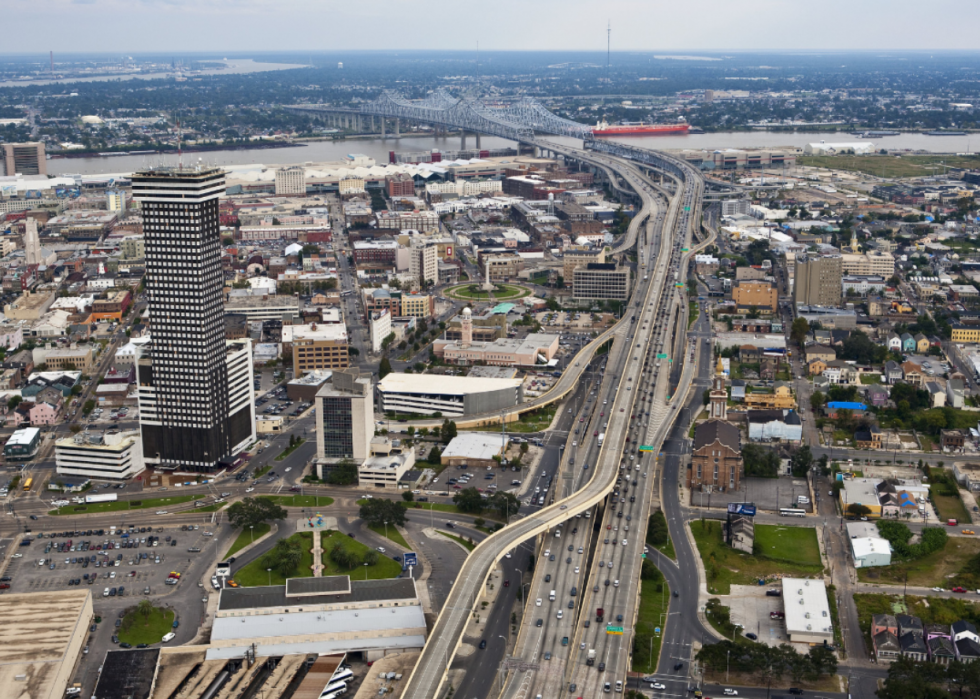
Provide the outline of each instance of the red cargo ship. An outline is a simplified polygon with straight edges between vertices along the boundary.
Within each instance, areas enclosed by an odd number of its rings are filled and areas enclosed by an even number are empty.
[[[651,135],[674,134],[686,134],[690,127],[688,123],[663,124],[659,125],[649,124],[609,125],[603,122],[596,125],[591,132],[595,136]]]

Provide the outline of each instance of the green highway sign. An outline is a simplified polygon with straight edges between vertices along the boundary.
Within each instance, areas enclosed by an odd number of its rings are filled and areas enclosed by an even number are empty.
[[[651,452],[653,451],[653,447],[648,445],[642,445],[639,447],[639,451],[644,452]]]
[[[614,626],[608,625],[606,631],[608,635],[623,635],[624,631],[623,627],[619,626]]]
[[[689,250],[690,249],[685,247],[680,250],[683,252],[688,252]]]
[[[691,211],[691,207],[690,206],[687,206],[683,208],[685,212],[689,212]]]
[[[667,358],[667,354],[665,353],[658,353],[657,355],[657,359],[665,359]]]

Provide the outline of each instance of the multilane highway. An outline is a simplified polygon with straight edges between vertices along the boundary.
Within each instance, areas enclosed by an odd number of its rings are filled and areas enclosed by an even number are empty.
[[[547,533],[560,522],[587,511],[605,500],[619,472],[620,455],[625,447],[637,400],[641,361],[656,343],[649,329],[642,334],[637,330],[645,324],[651,329],[658,320],[661,326],[667,305],[676,303],[676,294],[669,286],[675,282],[679,248],[675,243],[674,225],[665,228],[655,264],[637,285],[633,304],[621,322],[605,335],[614,340],[607,364],[607,376],[612,380],[609,390],[614,392],[599,463],[591,469],[591,476],[581,489],[550,506],[521,520],[490,537],[478,546],[467,560],[415,668],[408,681],[406,697],[438,697],[452,658],[461,642],[466,623],[477,605],[490,571],[516,545],[536,535]],[[632,168],[624,167],[612,158],[602,156],[591,160],[618,170],[621,176],[641,197],[643,205],[631,224],[628,236],[636,241],[640,225],[647,221],[654,206],[653,191]],[[690,194],[680,180],[677,191],[684,208],[680,213],[675,206],[673,216],[686,241],[691,221]],[[658,383],[666,383],[666,371],[658,376]],[[589,156],[576,151],[574,157],[588,160]],[[682,166],[673,163],[673,168],[687,175]],[[648,225],[646,241],[653,242]]]

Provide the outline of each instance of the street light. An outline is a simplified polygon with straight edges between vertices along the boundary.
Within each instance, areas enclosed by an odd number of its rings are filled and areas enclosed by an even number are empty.
[[[366,561],[364,564],[365,574],[365,582],[367,579],[367,569],[369,565]]]
[[[250,532],[251,542],[254,543],[254,525],[250,525]]]
[[[267,568],[268,578],[269,582],[269,586],[271,586],[271,568]]]

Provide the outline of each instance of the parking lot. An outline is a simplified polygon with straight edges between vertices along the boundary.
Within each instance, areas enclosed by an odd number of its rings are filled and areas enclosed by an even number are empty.
[[[1,592],[24,592],[47,591],[89,585],[95,597],[135,596],[161,594],[167,591],[167,579],[172,572],[183,575],[193,558],[211,543],[210,531],[198,525],[198,529],[183,530],[179,527],[156,528],[152,527],[46,533],[29,533],[5,543],[10,559],[3,576]]]
[[[139,416],[139,410],[137,406],[124,406],[114,407],[105,406],[101,407],[96,407],[88,417],[88,423],[101,426],[111,426],[117,422],[124,421],[138,420]]]
[[[738,503],[747,502],[754,503],[759,510],[776,513],[780,508],[791,508],[804,509],[808,514],[813,512],[813,502],[800,503],[798,498],[802,496],[812,500],[806,480],[784,475],[777,478],[744,478],[740,490],[722,492],[716,490],[711,493],[691,490],[691,506],[702,507],[723,508],[729,503]],[[819,500],[820,492],[814,494]],[[826,490],[823,495],[827,495]]]
[[[288,399],[285,386],[281,386],[273,390],[256,400],[256,411],[261,414],[273,416],[280,415],[290,417],[296,417],[306,410],[313,406],[311,403],[292,401]]]
[[[729,604],[731,623],[742,625],[743,633],[754,633],[760,642],[775,647],[783,643],[789,643],[784,620],[780,618],[771,618],[773,614],[780,615],[784,613],[782,596],[767,596],[767,590],[779,590],[780,586],[760,586],[732,585],[730,596],[726,599],[722,598],[722,604]]]

